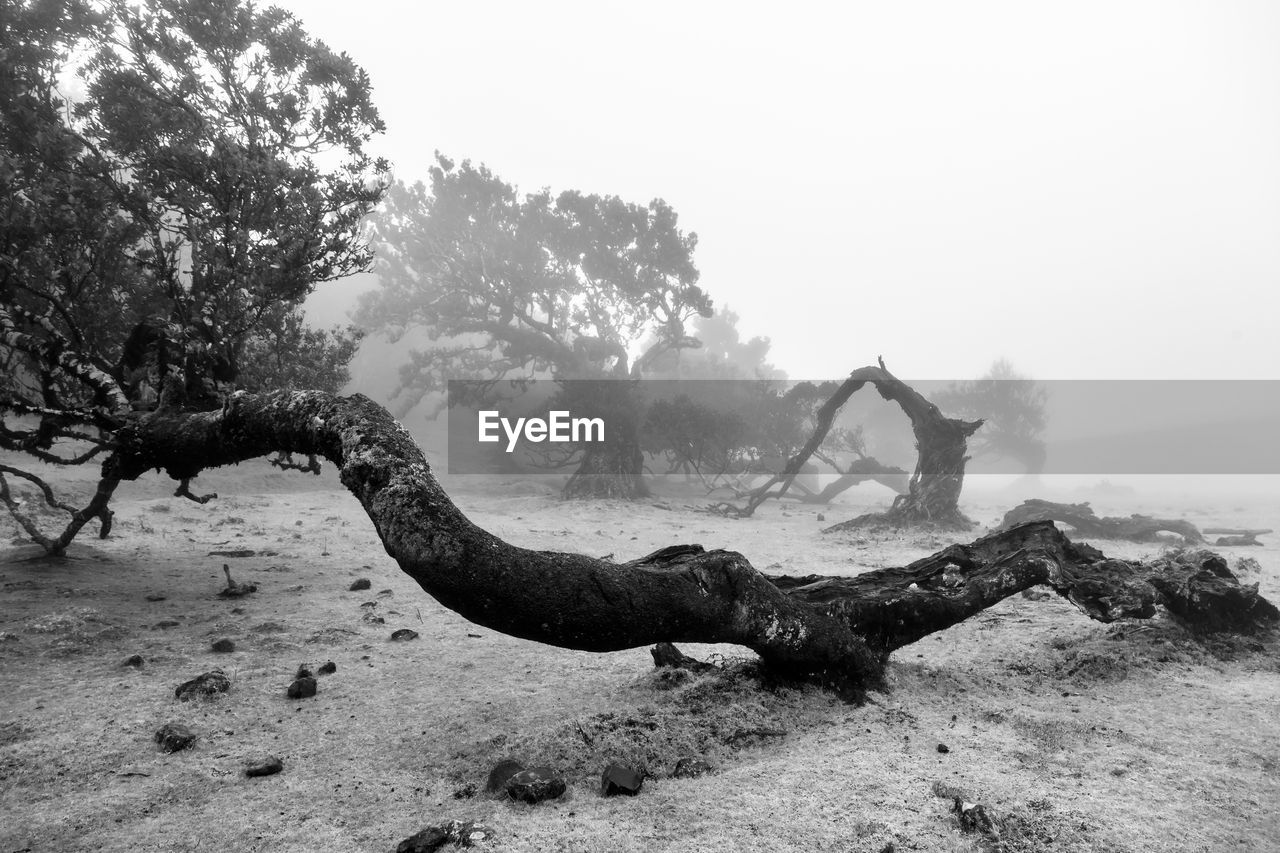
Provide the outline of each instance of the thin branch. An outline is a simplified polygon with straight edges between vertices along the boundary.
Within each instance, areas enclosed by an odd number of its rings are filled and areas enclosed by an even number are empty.
[[[26,532],[30,538],[44,548],[46,552],[53,553],[55,544],[51,539],[42,534],[35,522],[22,510],[21,501],[15,500],[11,494],[7,480],[2,472],[0,475],[0,503],[4,504],[10,514]]]
[[[49,485],[36,475],[5,465],[0,465],[0,474],[9,474],[26,480],[37,486],[41,491],[48,506],[72,514],[76,512],[75,508],[58,499]]]
[[[175,491],[174,496],[185,498],[202,505],[207,503],[212,500],[217,498],[217,493],[212,493],[201,495],[197,495],[191,492],[189,488],[190,478],[181,478],[179,488]]]

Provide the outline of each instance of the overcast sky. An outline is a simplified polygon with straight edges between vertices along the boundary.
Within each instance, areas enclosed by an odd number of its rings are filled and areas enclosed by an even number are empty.
[[[880,356],[903,378],[977,376],[999,355],[1037,378],[1280,378],[1280,2],[857,2],[825,5],[661,2],[426,2],[285,0],[312,33],[351,55],[370,72],[388,132],[378,145],[404,180],[424,178],[434,150],[484,163],[525,190],[575,188],[639,202],[662,196],[700,238],[696,258],[706,290],[739,313],[744,331],[773,338],[773,360],[795,377],[837,377]],[[326,323],[343,320],[351,289],[329,286],[316,297],[312,316]]]

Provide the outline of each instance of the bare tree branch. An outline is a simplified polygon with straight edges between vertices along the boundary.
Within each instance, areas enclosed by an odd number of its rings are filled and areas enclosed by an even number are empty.
[[[202,505],[207,503],[212,500],[217,498],[217,493],[212,493],[201,495],[197,495],[191,492],[189,488],[190,478],[183,478],[174,494],[177,497],[182,497]]]
[[[159,410],[136,419],[121,434],[119,474],[128,479],[158,467],[183,480],[206,468],[282,451],[322,455],[338,467],[341,479],[368,511],[388,552],[424,590],[466,618],[506,634],[568,648],[607,651],[665,642],[737,643],[754,649],[774,671],[856,689],[879,684],[886,656],[896,648],[951,625],[1027,587],[1046,582],[1091,618],[1105,621],[1123,617],[1147,618],[1162,604],[1194,630],[1266,630],[1276,625],[1280,613],[1253,588],[1239,584],[1218,556],[1204,552],[1142,562],[1112,560],[1086,546],[1076,546],[1047,522],[1028,524],[944,551],[901,569],[888,569],[850,578],[770,578],[757,572],[741,554],[679,544],[623,564],[576,554],[528,550],[511,545],[472,524],[443,492],[409,433],[376,404],[361,396],[341,398],[318,392],[280,392],[264,395],[235,394],[220,412],[189,413]]]

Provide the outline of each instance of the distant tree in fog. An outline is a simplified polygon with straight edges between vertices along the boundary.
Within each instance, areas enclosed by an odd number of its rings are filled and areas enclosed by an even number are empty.
[[[767,361],[771,344],[769,337],[757,336],[744,341],[738,328],[739,315],[726,306],[718,309],[709,317],[699,316],[692,319],[691,332],[702,344],[696,349],[672,349],[654,359],[647,375],[654,378],[687,379],[785,379],[786,372]]]
[[[52,497],[37,476],[9,465],[0,467],[0,498],[45,548],[57,553],[91,517],[109,528],[108,500],[118,481],[137,473],[120,469],[115,435],[138,411],[218,408],[227,390],[313,382],[335,388],[353,350],[350,331],[307,331],[298,308],[317,283],[367,268],[371,255],[360,231],[362,219],[382,195],[386,164],[367,155],[364,144],[382,129],[366,73],[349,58],[308,37],[294,17],[276,8],[261,10],[247,3],[176,0],[91,4],[77,0],[22,0],[5,4],[4,72],[0,77],[0,364],[0,446],[57,465],[104,459],[99,492],[78,512]],[[38,532],[32,502],[24,503],[4,476],[36,484],[54,515],[72,513],[67,530],[53,538]],[[60,79],[74,70],[85,94],[72,104],[59,93]],[[306,366],[287,365],[288,358],[308,358]]]
[[[975,457],[1012,458],[1024,466],[1028,475],[1037,475],[1043,471],[1047,455],[1047,448],[1041,436],[1045,428],[1048,393],[1044,386],[1018,373],[1008,360],[998,359],[981,379],[952,384],[934,398],[938,406],[952,416],[967,419],[983,419],[986,423],[970,444]]]
[[[522,193],[486,168],[438,155],[429,184],[393,184],[373,223],[381,287],[363,298],[356,322],[394,337],[414,328],[425,332],[432,346],[414,352],[400,373],[406,408],[445,388],[446,377],[487,381],[477,389],[483,397],[505,380],[521,381],[540,376],[561,380],[641,378],[663,354],[700,345],[688,327],[692,318],[711,315],[711,301],[698,285],[693,256],[697,236],[680,231],[675,211],[660,199],[641,206],[613,196],[590,195],[575,191]],[[607,416],[606,445],[586,445],[569,493],[626,497],[644,493],[637,430],[640,414],[626,390],[565,389],[570,394],[596,393],[596,399],[573,398],[575,414]]]

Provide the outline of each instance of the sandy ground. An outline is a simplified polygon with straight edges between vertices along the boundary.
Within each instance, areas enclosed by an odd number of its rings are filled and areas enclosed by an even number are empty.
[[[0,851],[388,851],[422,827],[456,818],[482,821],[494,830],[488,849],[520,851],[787,850],[988,850],[999,845],[962,834],[949,810],[951,793],[983,803],[1006,823],[1003,850],[1274,851],[1280,847],[1280,665],[1274,644],[1225,656],[1194,641],[1166,619],[1101,626],[1058,599],[1017,598],[893,655],[889,690],[856,707],[817,690],[764,689],[738,675],[705,676],[674,684],[657,676],[646,649],[601,655],[546,648],[474,626],[430,600],[385,554],[362,510],[333,478],[283,474],[256,463],[201,477],[200,487],[223,495],[205,507],[170,497],[160,477],[126,487],[116,504],[117,528],[107,541],[85,536],[66,561],[38,560],[4,528],[0,555]],[[822,535],[821,527],[887,502],[887,494],[865,486],[828,508],[768,505],[752,520],[734,521],[690,510],[704,502],[673,484],[643,504],[560,502],[553,481],[456,479],[449,488],[473,520],[519,545],[628,559],[678,541],[733,548],[770,572],[846,574],[909,561],[949,544],[946,537]],[[1280,527],[1280,500],[1266,495],[1158,498],[1141,491],[1094,500],[1099,513],[1181,514],[1202,525]],[[563,799],[530,807],[475,793],[493,762],[508,755],[561,769],[571,785]],[[637,798],[600,798],[598,772],[612,758],[645,764],[650,776]],[[1223,549],[1231,560],[1252,556],[1263,592],[1280,602],[1280,534],[1262,548]],[[176,685],[216,666],[232,677],[229,693],[186,704],[173,698]],[[313,699],[289,700],[284,693],[297,666],[336,663]],[[198,734],[191,750],[166,755],[152,740],[166,722],[183,722]],[[968,499],[963,509],[986,526],[1016,501],[993,491]],[[695,780],[669,777],[676,758],[694,752],[710,758],[718,772]],[[265,751],[283,759],[282,774],[249,780],[243,762]],[[259,591],[243,599],[220,599],[223,564]],[[1094,542],[1117,557],[1150,554],[1160,546]],[[740,648],[688,646],[695,656],[741,657]],[[236,651],[218,655],[209,646],[220,637],[234,640]],[[397,627],[420,632],[413,642],[390,642]],[[368,592],[346,591],[357,576],[373,581]],[[210,556],[211,550],[253,550],[250,557]],[[132,653],[146,659],[141,669],[121,665]]]

